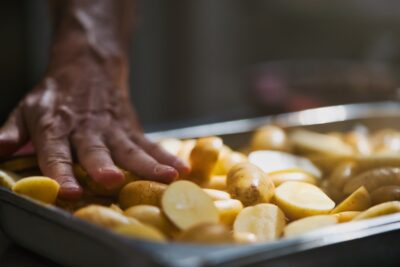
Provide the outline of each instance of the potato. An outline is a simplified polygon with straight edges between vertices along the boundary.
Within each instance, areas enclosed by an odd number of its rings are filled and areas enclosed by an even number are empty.
[[[357,164],[353,161],[345,161],[340,164],[335,168],[334,168],[332,172],[328,178],[330,185],[341,191],[342,191],[345,184],[356,174],[357,170]]]
[[[225,244],[233,242],[233,237],[229,230],[224,226],[220,224],[212,223],[203,223],[201,224],[195,225],[184,231],[178,236],[177,241],[184,242],[196,243],[201,244]]]
[[[188,163],[190,163],[190,155],[192,151],[196,144],[196,140],[192,139],[190,139],[182,141],[181,147],[177,154],[178,157]]]
[[[313,216],[305,218],[300,219],[292,222],[288,224],[284,230],[284,232],[283,236],[287,238],[296,236],[315,230],[320,229],[324,227],[330,226],[338,223],[338,220],[336,216],[332,215],[315,215],[317,216]]]
[[[58,183],[52,179],[47,177],[39,176],[30,177],[24,178],[20,180],[13,185],[12,190],[16,193],[27,196],[33,199],[49,204],[54,204],[56,200],[60,187]]]
[[[178,230],[165,216],[162,212],[159,207],[148,205],[138,205],[129,208],[125,210],[124,215],[130,217],[134,218],[144,224],[152,226],[157,229],[161,231],[165,235],[171,237],[177,234]]]
[[[243,154],[239,152],[234,152],[225,146],[224,146],[220,153],[218,160],[213,170],[213,174],[216,175],[226,175],[233,166],[239,163],[247,161],[247,157]]]
[[[139,224],[138,220],[131,218],[129,218],[110,208],[97,205],[90,205],[77,210],[74,214],[76,217],[97,225],[107,228],[115,228],[122,225]]]
[[[111,204],[109,208],[121,214],[124,214],[124,212],[119,206],[115,204]]]
[[[287,136],[284,130],[276,126],[269,125],[260,128],[256,130],[251,139],[250,146],[252,150],[271,150],[290,151],[291,146]]]
[[[167,139],[160,140],[158,143],[162,148],[171,154],[176,156],[179,152],[181,149],[183,144],[181,140],[174,138],[165,138]]]
[[[374,205],[375,205],[386,202],[400,200],[400,186],[392,185],[390,186],[384,186],[379,188],[375,190],[371,193],[371,200]]]
[[[177,181],[171,184],[165,191],[162,197],[161,204],[162,202],[162,208],[167,217],[180,229],[185,230],[195,225],[205,223],[218,223],[219,219],[218,211],[210,197],[202,189],[192,182],[183,180],[181,181]]]
[[[255,234],[251,233],[243,232],[234,232],[233,234],[233,238],[236,244],[242,245],[253,244],[258,242],[258,240]]]
[[[338,223],[342,223],[351,221],[352,220],[362,212],[356,211],[343,211],[345,212],[340,212],[332,215],[336,216]]]
[[[308,173],[316,178],[321,178],[321,172],[309,159],[291,154],[283,152],[262,150],[263,151],[256,151],[249,154],[249,162],[255,165],[268,174],[280,171],[297,170],[303,171]]]
[[[231,197],[239,200],[246,206],[254,205],[260,203],[265,203],[270,201],[274,194],[275,187],[273,181],[260,169],[254,165],[247,162],[238,164],[233,167],[228,174],[227,179],[227,190],[231,195]]]
[[[297,149],[308,152],[316,153],[326,155],[330,155],[336,157],[350,157],[354,155],[352,147],[344,142],[339,138],[332,136],[301,129],[297,129],[299,130],[295,130],[289,134],[289,139]]]
[[[395,185],[400,186],[400,168],[394,167],[395,168],[389,167],[383,168],[375,169],[368,171],[362,173],[356,176],[351,179],[345,184],[343,192],[346,194],[350,194],[360,187],[364,186],[368,192],[371,192],[382,186]]]
[[[8,189],[12,189],[12,188],[18,180],[22,179],[21,178],[20,176],[12,172],[8,171],[0,170],[0,187],[3,187]]]
[[[353,220],[354,221],[362,220],[372,218],[389,214],[396,213],[400,212],[400,201],[391,201],[372,206],[372,207],[356,216]]]
[[[160,206],[161,197],[166,189],[167,189],[167,185],[160,183],[152,181],[147,181],[144,180],[132,182],[123,187],[119,194],[119,204],[122,209],[126,209],[132,206],[144,204],[145,205],[149,205]]]
[[[398,152],[400,151],[400,132],[393,129],[383,129],[373,134],[372,138],[371,136],[371,141],[373,145],[375,152],[387,151]]]
[[[229,227],[231,227],[235,219],[239,213],[243,208],[243,207],[242,203],[238,200],[234,199],[230,199],[226,200],[220,200],[214,201],[214,203],[218,211],[220,220],[221,223]]]
[[[284,171],[279,171],[271,173],[269,175],[273,182],[276,187],[285,182],[290,181],[298,181],[312,184],[316,184],[316,178],[310,174],[305,172],[301,170],[286,170]]]
[[[344,141],[351,146],[356,153],[362,155],[370,155],[372,152],[372,146],[370,142],[369,143],[368,135],[364,133],[355,131],[354,131],[347,133],[344,137]]]
[[[335,204],[321,189],[313,185],[306,183],[293,181],[289,181],[282,184],[276,188],[275,193],[275,201],[278,206],[282,209],[288,218],[292,220],[310,216],[314,215],[318,215],[327,214],[334,208]]]
[[[26,170],[32,169],[38,167],[38,164],[37,157],[32,155],[33,156],[23,156],[14,158],[0,163],[0,169],[15,172],[20,172]]]
[[[227,176],[225,175],[214,175],[212,176],[211,176],[209,181],[208,182],[204,187],[211,189],[222,190],[226,190],[226,184]]]
[[[231,199],[230,194],[224,191],[213,189],[203,189],[210,197],[213,201],[220,200],[224,200]]]
[[[153,227],[145,224],[137,223],[133,223],[124,225],[117,226],[114,230],[115,232],[124,236],[133,238],[138,239],[140,239],[164,243],[167,241],[166,238],[160,231]]]
[[[358,166],[358,171],[359,173],[374,169],[382,168],[387,167],[400,167],[400,156],[397,152],[396,154],[374,154],[366,156],[360,156],[355,159]]]
[[[209,183],[210,177],[219,157],[219,154],[223,146],[222,139],[217,137],[207,137],[198,139],[195,146],[191,152],[190,157],[191,172],[185,177],[186,179],[196,183],[197,184],[203,186]]]
[[[256,236],[259,241],[271,241],[276,239],[280,237],[284,228],[286,224],[285,217],[284,213],[275,205],[271,204],[259,204],[251,207],[247,207],[240,212],[236,218],[233,227],[234,233],[252,233]]]
[[[332,214],[347,211],[363,211],[367,209],[371,206],[371,199],[369,194],[367,190],[362,186],[351,194],[351,195],[344,200],[331,211]]]
[[[326,179],[322,180],[319,186],[335,203],[338,203],[342,201],[346,198],[346,196],[342,191],[331,185],[330,181]]]

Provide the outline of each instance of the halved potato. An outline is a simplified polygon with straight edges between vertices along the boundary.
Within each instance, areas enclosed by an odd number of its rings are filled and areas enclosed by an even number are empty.
[[[49,204],[54,204],[56,200],[60,187],[58,183],[54,180],[48,177],[40,176],[36,176],[32,177],[27,177],[20,180],[13,185],[12,190],[16,193],[27,196],[33,199]]]
[[[222,200],[214,201],[214,203],[219,213],[220,221],[223,224],[229,227],[231,227],[235,219],[240,212],[243,208],[243,207],[242,203],[238,200],[234,199],[230,199],[226,200]]]
[[[362,220],[381,216],[389,214],[396,213],[400,212],[400,201],[391,201],[372,206],[372,207],[356,216],[353,220],[354,221]]]
[[[332,214],[347,211],[363,211],[367,209],[371,206],[371,199],[369,194],[367,190],[362,186],[351,194],[351,195],[344,200],[331,211]]]
[[[122,209],[126,209],[132,206],[139,205],[149,205],[160,206],[161,198],[164,192],[167,188],[167,184],[157,183],[159,182],[140,180],[142,181],[138,181],[132,182],[123,187],[119,194],[119,204]]]
[[[317,216],[313,216],[305,218],[300,219],[292,222],[288,224],[284,230],[284,237],[291,237],[296,236],[318,229],[328,226],[333,225],[338,223],[338,220],[336,216],[332,215],[315,215]]]

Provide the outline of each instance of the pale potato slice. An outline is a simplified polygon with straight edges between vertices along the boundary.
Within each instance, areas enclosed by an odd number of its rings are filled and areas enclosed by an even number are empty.
[[[226,190],[226,184],[227,176],[225,175],[213,175],[205,186],[206,188],[220,190]]]
[[[210,197],[206,194],[202,188],[191,182],[182,180],[183,181],[177,181],[171,184],[164,193],[161,201],[163,210],[167,217],[179,228],[184,230],[201,223],[218,223],[219,219],[218,211]]]
[[[331,211],[332,214],[347,211],[363,211],[367,209],[371,206],[371,199],[369,194],[367,190],[363,186],[361,187],[355,191],[338,205]]]
[[[275,191],[275,201],[277,204],[284,212],[288,218],[293,220],[314,215],[328,214],[335,206],[335,202],[330,199],[321,189],[314,185],[302,182],[290,181],[291,182],[286,182],[277,187]]]
[[[338,223],[342,223],[351,221],[352,220],[362,212],[358,211],[343,211],[345,212],[341,212],[334,214],[333,215],[337,217]]]
[[[272,150],[289,151],[291,147],[286,132],[282,128],[275,126],[271,125],[267,125],[256,130],[251,139],[250,146],[252,150]]]
[[[188,163],[190,163],[190,155],[192,151],[196,144],[196,140],[192,139],[189,139],[182,141],[181,147],[177,154],[178,157]]]
[[[332,225],[337,224],[338,220],[336,216],[332,215],[315,215],[317,216],[313,216],[305,218],[300,219],[292,222],[287,225],[284,230],[284,237],[291,237],[296,236],[315,230]]]
[[[174,138],[167,138],[159,141],[158,144],[164,149],[171,154],[177,156],[182,147],[182,143],[183,144],[181,140]]]
[[[248,158],[250,163],[254,164],[268,174],[281,171],[294,170],[301,170],[308,173],[316,178],[321,178],[321,172],[309,159],[284,152],[264,150],[261,150],[250,153]]]
[[[160,231],[153,227],[145,224],[139,223],[131,223],[133,224],[121,225],[113,229],[116,233],[121,234],[121,235],[133,238],[146,240],[158,242],[162,243],[166,243],[167,239],[166,238]]]
[[[32,177],[27,177],[20,180],[13,185],[12,190],[16,193],[27,196],[33,199],[49,204],[54,204],[56,200],[60,187],[58,183],[54,180],[50,178],[41,176],[36,176]]]
[[[284,213],[280,210],[278,206],[271,204],[259,204],[254,206],[248,207],[242,210],[237,216],[233,226],[234,233],[251,233],[255,235],[259,241],[271,241],[276,239],[280,237],[284,228],[286,224],[285,217]]]
[[[276,187],[287,181],[296,181],[308,183],[312,184],[316,184],[317,182],[316,178],[310,174],[301,170],[283,170],[285,171],[280,171],[269,173],[269,177],[273,180],[274,184]]]
[[[20,176],[12,172],[8,171],[0,170],[0,187],[4,187],[8,189],[12,189],[12,188],[18,180],[22,179],[21,178]]]
[[[390,201],[373,206],[367,210],[363,212],[362,212],[353,219],[353,221],[355,221],[367,219],[381,216],[389,214],[396,213],[400,212],[400,201]]]
[[[240,212],[243,208],[243,207],[242,203],[238,200],[234,199],[230,199],[226,200],[222,200],[214,201],[214,203],[219,213],[220,221],[223,224],[229,227],[231,227],[235,219]]]
[[[184,242],[196,243],[201,244],[226,244],[234,242],[233,237],[229,230],[226,226],[220,224],[210,223],[202,223],[194,226],[184,231],[178,236],[177,241]]]
[[[230,194],[224,191],[220,190],[212,189],[206,189],[208,188],[204,189],[203,188],[204,192],[205,192],[210,196],[213,201],[220,200],[224,200],[231,199]]]
[[[351,146],[347,144],[339,138],[329,135],[300,129],[294,131],[289,134],[289,138],[296,148],[316,153],[330,155],[337,157],[350,157],[354,155],[353,150]]]

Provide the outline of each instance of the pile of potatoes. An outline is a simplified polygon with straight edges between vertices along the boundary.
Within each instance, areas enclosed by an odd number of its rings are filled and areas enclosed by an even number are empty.
[[[143,179],[125,171],[125,183],[121,188],[109,191],[96,184],[79,165],[74,166],[76,176],[85,188],[85,195],[80,201],[68,202],[57,199],[59,187],[56,182],[35,172],[32,159],[18,159],[1,163],[0,184],[20,194],[48,204],[54,204],[73,213],[76,217],[111,230],[124,236],[161,242],[175,241],[202,244],[246,244],[271,241],[300,235],[304,233],[332,225],[371,218],[400,211],[400,132],[388,128],[371,134],[365,127],[359,126],[348,132],[319,133],[301,129],[286,131],[276,126],[268,125],[255,131],[247,147],[235,152],[223,143],[222,139],[214,136],[188,140],[166,139],[158,142],[164,149],[188,162],[192,171],[169,185]]]

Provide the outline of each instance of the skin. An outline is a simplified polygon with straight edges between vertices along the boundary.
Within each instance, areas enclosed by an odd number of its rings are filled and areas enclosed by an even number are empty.
[[[51,50],[51,59],[47,71],[39,84],[25,96],[0,130],[0,156],[5,157],[15,152],[28,142],[32,142],[38,157],[39,165],[43,174],[56,180],[61,185],[59,197],[66,199],[79,199],[82,194],[82,189],[73,175],[72,163],[75,157],[94,180],[109,189],[117,187],[123,183],[124,176],[116,166],[123,168],[145,178],[168,183],[179,175],[190,171],[188,165],[145,138],[130,100],[128,78],[129,68],[127,60],[131,28],[134,23],[133,19],[134,1],[126,0],[54,0],[50,3],[54,24],[54,38]]]

